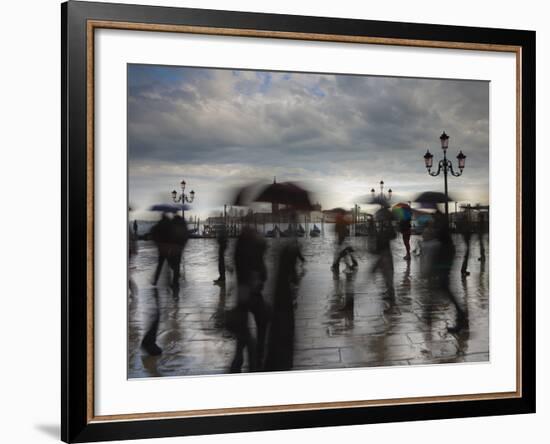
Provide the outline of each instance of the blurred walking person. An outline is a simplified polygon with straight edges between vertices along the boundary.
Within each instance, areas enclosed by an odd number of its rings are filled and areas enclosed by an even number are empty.
[[[230,321],[228,327],[236,336],[237,341],[235,354],[230,369],[232,373],[241,372],[244,359],[244,349],[248,351],[249,370],[253,372],[258,370],[263,359],[267,321],[267,312],[262,294],[263,286],[267,278],[267,272],[264,260],[266,245],[265,240],[259,236],[257,232],[249,227],[244,227],[237,240],[235,248],[235,270],[237,281],[237,305],[230,313]],[[248,322],[248,312],[253,313],[257,333],[255,338],[251,333]]]
[[[458,216],[457,224],[456,225],[457,231],[461,234],[463,241],[465,245],[465,250],[463,259],[461,267],[461,273],[463,276],[467,276],[471,273],[468,270],[468,266],[470,253],[471,235],[471,226],[469,218],[469,214],[465,212]]]
[[[157,266],[155,272],[152,285],[156,286],[161,273],[164,262],[167,262],[172,271],[172,287],[175,288],[179,287],[179,283],[181,260],[182,253],[188,238],[187,224],[181,216],[177,215],[172,219],[169,219],[167,215],[163,214],[160,221],[155,224],[151,230],[151,237],[157,246],[158,254]]]
[[[432,249],[432,254],[428,255],[431,262],[429,268],[432,274],[432,282],[435,282],[442,293],[446,295],[455,308],[456,314],[456,321],[454,326],[447,327],[449,332],[458,332],[467,326],[468,322],[465,310],[462,308],[450,287],[450,275],[455,256],[455,247],[453,242],[445,215],[438,211],[433,214],[433,220],[427,228],[428,234],[435,242]]]
[[[298,261],[304,262],[305,260],[301,253],[299,244],[296,238],[292,238],[285,243],[279,253],[277,261],[277,274],[275,282],[273,309],[268,337],[266,357],[264,369],[268,371],[280,371],[293,369],[294,336],[295,331],[294,300],[297,286],[299,282],[299,276],[297,272]]]
[[[380,270],[383,276],[385,287],[385,298],[393,302],[395,297],[394,282],[394,271],[393,256],[390,241],[396,238],[396,233],[393,227],[392,220],[392,214],[388,209],[384,208],[378,210],[375,216],[378,225],[375,236],[375,246],[374,253],[377,257],[374,265],[371,270],[372,273]]]
[[[336,236],[336,242],[333,263],[331,267],[332,271],[339,274],[339,268],[341,260],[345,259],[348,268],[357,268],[358,264],[353,254],[353,248],[349,246],[345,246],[345,241],[348,234],[348,222],[346,221],[344,212],[337,212],[334,228]],[[351,260],[351,264],[347,263],[348,259]]]
[[[485,261],[486,258],[485,255],[484,237],[486,226],[486,214],[480,211],[479,210],[478,217],[477,232],[479,241],[480,249],[480,254],[479,261]]]
[[[150,232],[151,238],[156,245],[158,254],[156,267],[153,279],[153,285],[156,286],[164,263],[167,259],[170,246],[170,224],[171,222],[166,213],[163,213],[160,220],[152,228]]]
[[[170,237],[171,247],[168,253],[168,263],[172,270],[172,287],[175,293],[179,287],[179,283],[181,264],[183,252],[189,236],[187,224],[184,218],[178,215],[175,215],[171,224]]]
[[[402,258],[407,261],[411,259],[411,253],[410,240],[412,232],[411,222],[412,218],[412,210],[409,202],[408,204],[403,202],[395,204],[392,208],[392,214],[399,223],[398,228],[402,235],[402,239],[406,250],[406,255]]]

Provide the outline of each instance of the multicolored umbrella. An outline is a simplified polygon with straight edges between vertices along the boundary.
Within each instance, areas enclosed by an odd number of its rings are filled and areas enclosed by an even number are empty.
[[[392,213],[395,219],[399,221],[410,221],[412,218],[412,210],[410,206],[408,204],[404,203],[396,203],[392,208]]]

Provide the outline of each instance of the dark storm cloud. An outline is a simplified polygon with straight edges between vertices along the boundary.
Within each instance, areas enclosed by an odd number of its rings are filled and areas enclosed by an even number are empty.
[[[469,183],[480,189],[479,195],[488,196],[489,129],[489,86],[488,82],[316,74],[282,73],[130,65],[128,73],[128,125],[130,174],[139,174],[131,168],[144,167],[140,174],[162,174],[162,167],[179,165],[199,176],[209,177],[208,169],[215,165],[232,164],[236,169],[250,167],[260,175],[279,168],[293,166],[301,177],[377,177],[383,175],[405,183],[420,184],[433,184],[426,175],[422,157],[427,148],[439,157],[439,136],[444,129],[451,136],[449,154],[454,157],[460,148],[467,154]]]

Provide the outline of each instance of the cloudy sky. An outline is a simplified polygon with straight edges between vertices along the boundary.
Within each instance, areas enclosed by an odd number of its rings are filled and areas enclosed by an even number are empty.
[[[137,210],[136,217],[145,218],[147,207],[154,203],[170,202],[170,190],[177,189],[182,178],[187,182],[187,191],[195,190],[196,196],[191,213],[204,217],[224,204],[229,190],[254,181],[299,181],[315,193],[315,198],[326,209],[338,206],[351,206],[382,179],[400,200],[407,200],[420,190],[443,190],[443,178],[427,176],[423,158],[427,148],[434,154],[434,165],[441,156],[439,137],[443,130],[450,136],[448,155],[454,162],[460,148],[467,156],[465,172],[461,178],[449,178],[450,195],[459,201],[489,203],[489,83],[480,81],[439,80],[305,73],[290,73],[144,65],[128,65],[128,114],[129,202]]]

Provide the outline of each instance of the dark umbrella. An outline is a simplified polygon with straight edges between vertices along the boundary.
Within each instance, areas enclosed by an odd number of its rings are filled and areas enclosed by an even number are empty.
[[[274,183],[267,186],[253,200],[257,202],[265,202],[276,203],[290,206],[297,210],[311,210],[312,206],[308,191],[297,185],[291,182],[284,182],[280,183]]]
[[[374,196],[376,197],[371,197],[367,202],[367,203],[372,204],[377,204],[382,206],[382,208],[388,208],[390,207],[390,203],[389,202],[385,197],[381,196]]]
[[[423,208],[436,208],[438,203],[442,203],[449,202],[453,200],[450,196],[445,196],[445,194],[441,192],[429,191],[420,194],[416,197],[415,202],[419,202]]]
[[[253,183],[248,185],[247,185],[240,188],[234,192],[235,196],[232,201],[232,205],[237,206],[248,206],[253,201],[255,196],[259,193],[260,190],[263,185],[258,183]]]
[[[351,212],[341,207],[337,207],[327,211],[327,212],[332,213],[339,215],[345,215]]]
[[[354,202],[368,204],[376,204],[388,209],[391,205],[391,201],[398,202],[402,200],[409,200],[404,196],[394,193],[390,196],[384,196],[379,194],[375,194],[369,193],[371,194],[361,195],[354,199]]]
[[[171,203],[168,203],[164,204],[156,204],[150,207],[149,209],[150,211],[154,211],[170,213],[176,213],[182,210],[186,210],[190,209],[190,206],[186,205]]]

